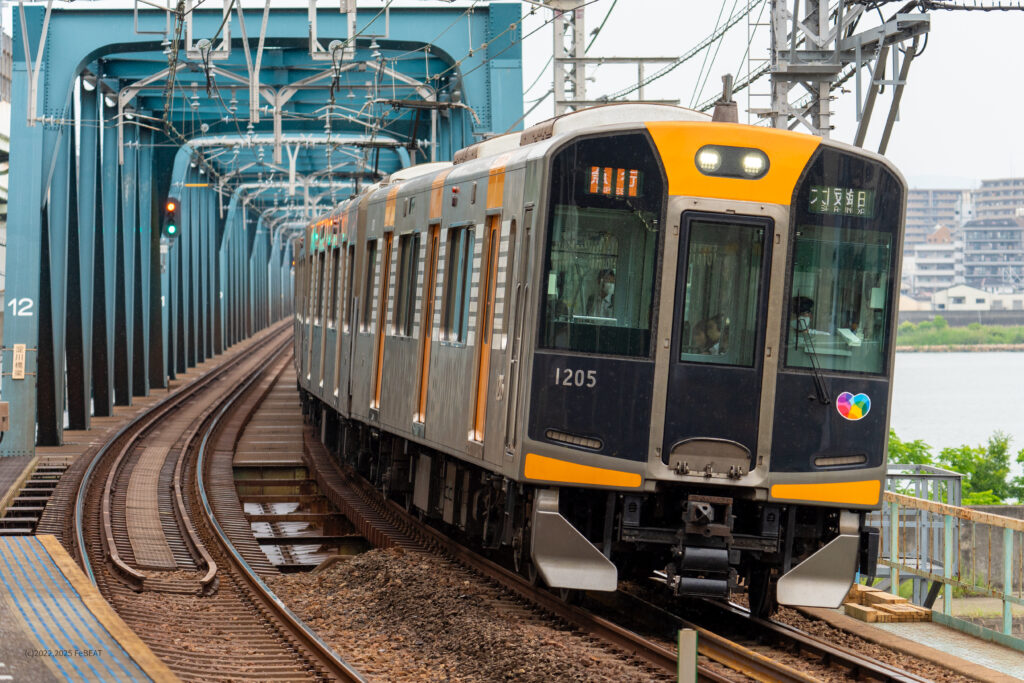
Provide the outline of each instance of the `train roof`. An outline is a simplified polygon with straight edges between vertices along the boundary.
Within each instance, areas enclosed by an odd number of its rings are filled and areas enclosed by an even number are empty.
[[[695,110],[673,105],[637,103],[615,103],[574,111],[549,119],[520,132],[509,133],[485,140],[462,149],[455,154],[453,163],[457,165],[479,158],[490,157],[557,136],[585,129],[639,122],[666,121],[711,122],[711,117]]]

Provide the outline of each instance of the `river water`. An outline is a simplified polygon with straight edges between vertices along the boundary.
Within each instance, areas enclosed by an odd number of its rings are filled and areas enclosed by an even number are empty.
[[[955,447],[965,444],[973,446],[985,444],[993,431],[1000,430],[1011,436],[1011,452],[1015,454],[1024,447],[1024,352],[953,352],[949,353],[896,353],[891,425],[900,439],[906,441],[920,439],[931,446],[935,456],[943,447]],[[1021,467],[1015,464],[1014,473],[1020,473]]]

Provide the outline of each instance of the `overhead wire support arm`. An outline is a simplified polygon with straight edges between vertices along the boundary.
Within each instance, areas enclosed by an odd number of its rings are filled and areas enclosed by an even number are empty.
[[[877,95],[883,85],[891,85],[901,95],[916,48],[917,38],[930,30],[930,18],[927,14],[906,11],[919,3],[904,4],[903,10],[873,28],[853,33],[867,6],[863,3],[846,0],[792,0],[792,11],[787,0],[771,0],[772,56],[770,67],[772,86],[771,108],[755,112],[770,118],[773,127],[787,129],[802,125],[814,134],[828,137],[831,133],[831,93],[843,82],[852,76],[856,77],[858,128],[855,138],[857,145],[863,145]],[[898,113],[899,100],[897,96],[891,102],[882,144],[884,150]],[[894,61],[893,74],[900,73],[895,81],[883,81],[884,63],[891,53]],[[799,84],[808,95],[797,104],[790,103],[791,92]],[[865,65],[872,68],[871,82],[864,87],[861,73]],[[913,46],[894,51],[889,48],[913,41]],[[900,54],[904,54],[902,67],[896,64]],[[802,3],[806,13],[799,15]]]

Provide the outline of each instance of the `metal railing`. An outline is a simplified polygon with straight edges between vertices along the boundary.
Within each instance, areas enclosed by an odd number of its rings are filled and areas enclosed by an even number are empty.
[[[886,490],[882,510],[871,514],[869,523],[881,529],[879,561],[880,575],[889,575],[889,591],[898,595],[901,584],[910,579],[914,584],[913,602],[930,608],[942,591],[942,610],[933,610],[933,620],[962,631],[1024,652],[1024,623],[1013,624],[1013,605],[1024,606],[1024,520]],[[953,600],[972,598],[995,598],[1002,602],[1002,619],[977,617],[973,621],[954,615]]]

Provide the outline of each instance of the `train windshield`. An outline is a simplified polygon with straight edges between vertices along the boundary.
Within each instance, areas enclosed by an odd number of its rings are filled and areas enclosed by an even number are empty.
[[[707,220],[694,219],[689,222],[683,321],[679,333],[679,361],[753,367],[758,327],[758,310],[761,294],[766,224],[762,222],[742,222],[723,217]]]
[[[823,151],[809,169],[796,195],[786,333],[786,366],[874,374],[885,372],[891,335],[896,250],[901,227],[902,191],[896,179],[880,164],[830,149]]]
[[[664,197],[661,170],[647,137],[641,133],[579,140],[557,154],[552,165],[551,195],[548,223],[540,347],[575,352],[649,357],[660,226]]]

